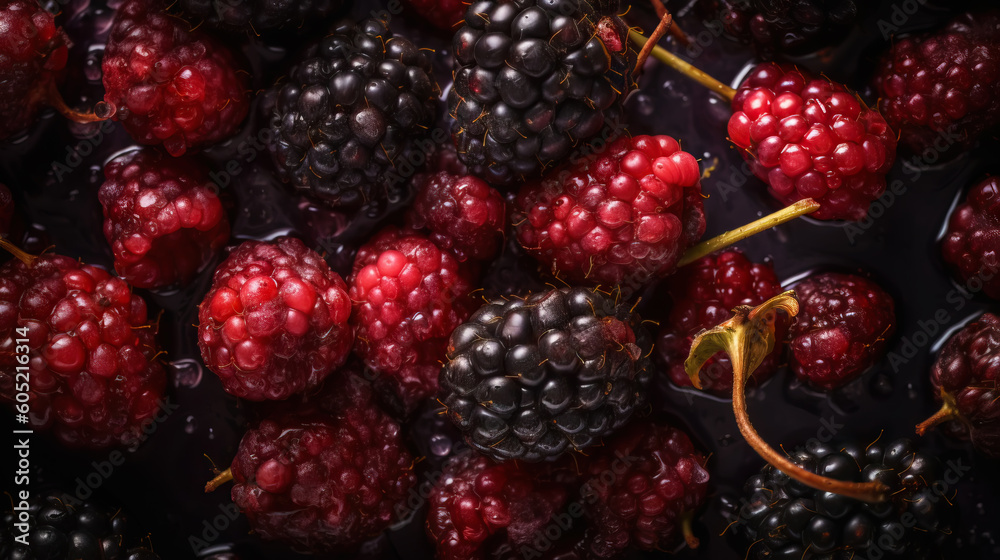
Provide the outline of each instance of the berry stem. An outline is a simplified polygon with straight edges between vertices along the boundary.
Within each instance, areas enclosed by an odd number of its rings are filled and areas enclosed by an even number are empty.
[[[733,230],[729,231],[697,244],[686,251],[678,262],[678,267],[682,267],[716,251],[720,250],[741,240],[801,216],[816,211],[821,205],[810,197],[799,201],[780,210]]]
[[[674,22],[669,29],[669,33],[683,46],[689,46],[691,42],[690,38],[676,22]],[[652,0],[652,3],[657,16],[661,18],[667,13],[667,9],[661,0]]]
[[[693,512],[687,512],[682,515],[681,524],[682,532],[685,542],[690,549],[697,549],[700,545],[700,540],[694,535],[692,523],[694,516]]]
[[[939,410],[931,416],[916,426],[916,433],[922,437],[930,428],[947,421],[960,419],[961,416],[952,397],[942,390],[941,393],[943,403]]]
[[[65,117],[70,120],[79,123],[87,123],[105,121],[107,117],[98,116],[95,112],[90,112],[86,113],[74,110],[67,105],[54,83],[50,83],[48,100],[49,104]]]
[[[798,482],[819,490],[835,493],[867,502],[880,502],[887,499],[889,490],[883,483],[875,481],[863,483],[842,481],[822,476],[804,469],[766,443],[752,425],[747,411],[746,394],[746,380],[773,349],[775,341],[775,322],[777,311],[782,310],[792,317],[798,313],[799,306],[793,291],[786,291],[756,307],[742,306],[733,309],[733,317],[713,328],[703,332],[694,339],[685,367],[695,386],[700,389],[699,370],[716,352],[723,351],[729,355],[734,373],[732,394],[734,415],[741,434],[750,446],[771,465]]]
[[[726,85],[667,50],[654,45],[651,50],[652,56],[667,65],[709,89],[719,94],[731,102],[737,90]],[[631,39],[638,45],[644,47],[648,41],[646,37],[634,30],[630,30],[629,34]]]
[[[214,491],[220,486],[233,480],[233,474],[231,468],[223,471],[206,484],[205,489],[206,493]]]
[[[5,238],[0,237],[0,247],[8,252],[30,268],[38,257],[30,254],[17,247]]]
[[[646,42],[642,47],[638,55],[636,64],[632,71],[633,75],[638,74],[656,44],[672,25],[672,16],[669,12],[665,12],[662,16],[660,21]]]

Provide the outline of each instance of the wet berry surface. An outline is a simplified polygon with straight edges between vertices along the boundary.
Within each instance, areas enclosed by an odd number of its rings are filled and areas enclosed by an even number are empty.
[[[957,154],[947,148],[959,142],[943,135],[940,148],[918,153],[900,149],[886,180],[886,191],[857,223],[800,219],[739,243],[738,247],[755,263],[771,256],[777,277],[785,287],[814,271],[869,275],[896,301],[897,332],[887,342],[886,355],[849,384],[825,394],[799,382],[786,366],[748,394],[748,405],[755,426],[767,441],[790,450],[810,440],[867,442],[908,437],[959,473],[946,492],[959,514],[948,558],[986,559],[1000,556],[999,463],[939,430],[916,439],[912,428],[938,409],[929,373],[937,352],[952,332],[997,304],[982,293],[985,277],[958,281],[941,257],[941,233],[953,209],[972,185],[995,173],[996,140],[989,137]],[[231,398],[216,375],[204,367],[197,344],[198,304],[209,290],[219,254],[185,288],[162,291],[134,290],[147,300],[149,317],[160,316],[158,340],[168,375],[167,397],[147,433],[115,463],[108,452],[69,451],[41,434],[32,438],[33,473],[39,488],[58,488],[84,498],[97,495],[130,511],[133,525],[151,529],[153,547],[162,558],[204,558],[233,551],[242,560],[302,558],[281,544],[263,541],[250,533],[248,520],[233,511],[228,487],[207,495],[202,490],[215,464],[224,469],[236,455],[243,432],[268,413],[267,406]],[[44,107],[33,128],[0,144],[0,182],[11,189],[26,248],[38,252],[53,244],[57,253],[112,270],[114,254],[104,237],[102,208],[97,195],[107,161],[135,145],[119,122],[73,124]],[[221,197],[230,202],[230,246],[292,234],[323,255],[337,274],[350,277],[355,251],[403,209],[407,201],[392,199],[375,215],[325,209],[288,190],[278,178],[267,149],[271,123],[259,94],[235,136],[195,154],[207,164]],[[726,138],[731,105],[659,64],[648,62],[635,92],[624,105],[631,134],[670,134],[711,173],[701,181],[707,225],[705,239],[779,209],[780,205]],[[702,544],[697,550],[681,548],[675,557],[661,551],[636,553],[635,558],[742,559],[747,547],[728,526],[741,506],[744,482],[765,464],[740,437],[728,400],[678,386],[662,374],[649,388],[653,414],[689,434],[695,449],[707,456],[711,480],[694,529]],[[394,525],[352,557],[362,559],[433,559],[435,546],[424,534],[430,485],[441,475],[445,459],[464,448],[460,434],[434,406],[426,405],[402,426],[403,437],[416,458],[416,483]],[[923,2],[887,2],[863,17],[858,31],[833,50],[791,60],[805,70],[826,75],[864,94],[886,44],[882,34],[926,30],[954,15],[930,0]],[[61,1],[57,20],[72,41],[62,93],[71,107],[88,107],[103,99],[101,60],[114,12],[98,0]],[[694,41],[690,47],[668,46],[734,88],[757,61],[752,50],[722,36],[719,22],[705,22],[677,5],[676,15]],[[267,44],[244,35],[230,35],[224,40],[247,61],[252,92],[269,88],[292,67],[297,43],[309,37],[303,36]],[[451,38],[396,4],[358,3],[350,13],[357,20],[383,9],[393,13],[392,29],[433,50],[432,62],[445,92],[450,81]],[[488,294],[519,292],[518,285],[546,289],[529,255],[509,249],[510,234],[504,255],[481,271]],[[647,289],[636,310],[646,319],[666,321],[669,310],[663,290]],[[653,28],[652,8],[637,2],[626,20],[649,31]],[[6,434],[15,426],[6,413],[0,428]]]

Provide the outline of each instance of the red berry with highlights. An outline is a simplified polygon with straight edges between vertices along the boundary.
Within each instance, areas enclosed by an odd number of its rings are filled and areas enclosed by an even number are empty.
[[[460,261],[472,260],[488,261],[495,257],[503,241],[506,213],[504,200],[500,193],[481,180],[471,175],[455,175],[442,171],[432,174],[422,175],[415,179],[418,190],[417,196],[407,216],[407,223],[412,229],[430,229],[430,239],[443,249],[450,251]]]
[[[0,267],[0,399],[13,404],[24,377],[15,377],[16,367],[27,366],[30,381],[28,427],[37,430],[51,430],[64,444],[74,447],[100,448],[136,444],[143,436],[143,428],[159,410],[166,384],[164,369],[155,358],[158,354],[155,339],[156,325],[150,323],[145,302],[122,279],[111,276],[104,270],[65,256],[50,254],[33,257],[21,254]],[[18,361],[17,356],[26,356],[28,362]]]
[[[68,39],[62,29],[56,26],[54,15],[46,10],[35,0],[0,0],[0,141],[27,128],[50,96],[50,92],[64,69],[68,58]]]
[[[1000,457],[1000,370],[995,366],[1000,360],[1000,317],[990,313],[986,313],[954,334],[945,344],[931,370],[931,379],[936,399],[946,403],[943,427],[949,435],[962,440],[969,440],[976,449],[993,457]]]
[[[790,365],[798,378],[822,389],[831,390],[844,385],[858,376],[875,363],[884,353],[886,342],[894,332],[896,323],[893,300],[882,288],[872,281],[856,275],[833,273],[826,273],[810,277],[794,287],[801,308],[790,331]]]
[[[199,307],[199,345],[205,365],[219,376],[226,391],[235,396],[255,401],[278,400],[318,387],[329,374],[345,362],[353,341],[353,330],[348,324],[351,306],[345,283],[320,256],[297,239],[282,237],[271,242],[247,241],[237,247],[215,272],[212,286]]]
[[[103,78],[106,102],[115,109],[114,118],[122,122],[131,136],[141,144],[162,144],[171,155],[179,156],[192,149],[218,142],[232,135],[248,112],[249,102],[247,74],[226,45],[200,31],[194,30],[187,22],[166,13],[167,2],[160,0],[127,0],[118,8],[103,59]]]
[[[854,93],[841,84],[807,75],[791,66],[768,63],[757,66],[742,83],[732,102],[733,113],[728,125],[729,138],[739,149],[755,175],[768,184],[770,194],[786,205],[811,197],[822,205],[811,217],[824,220],[860,220],[866,215],[870,204],[885,192],[885,176],[895,160],[896,136],[878,111],[865,107]]]
[[[974,186],[967,195],[966,200],[959,205],[951,215],[942,245],[943,258],[957,273],[963,282],[970,284],[981,283],[983,292],[994,299],[1000,299],[1000,203],[1000,179],[995,176],[990,176]]]
[[[899,132],[901,142],[915,152],[922,153],[927,150],[956,153],[974,143],[980,136],[1000,124],[1000,11],[983,14],[964,13],[941,30],[894,41],[882,60],[873,83],[879,99],[879,109],[893,129]]]
[[[430,508],[427,518],[427,534],[435,545],[438,560],[482,560],[493,557],[491,553],[501,543],[519,552],[524,550],[537,552],[533,544],[539,534],[555,522],[553,517],[563,512],[572,492],[571,481],[575,474],[552,464],[496,463],[468,449],[450,460],[429,498]]]
[[[399,520],[395,512],[405,507],[405,500],[417,480],[412,471],[413,459],[403,444],[400,427],[376,406],[370,386],[353,373],[348,373],[328,387],[315,399],[294,410],[270,416],[245,434],[231,466],[234,482],[231,499],[249,519],[253,531],[265,539],[284,541],[296,551],[323,554],[349,552]]]
[[[170,158],[153,149],[144,149],[114,158],[105,167],[105,181],[98,193],[104,212],[104,233],[115,254],[115,271],[133,285],[142,289],[186,284],[205,267],[229,239],[229,222],[206,168],[196,160],[187,157]]]
[[[551,174],[540,181],[526,184],[517,197],[512,218],[518,239],[523,246],[556,276],[570,283],[623,287],[626,291],[633,290],[653,279],[670,273],[685,250],[696,242],[704,232],[705,224],[701,195],[699,165],[692,155],[681,150],[677,141],[668,136],[638,136],[621,138],[609,144],[605,150]]]
[[[583,539],[582,548],[587,558],[600,559],[621,558],[629,547],[645,550],[671,550],[683,533],[684,516],[692,515],[704,502],[710,476],[704,465],[706,458],[695,450],[689,438],[684,432],[668,425],[642,421],[617,435],[588,462],[584,472],[590,477],[583,490],[590,525]],[[614,479],[608,484],[606,473],[615,473]]]
[[[684,267],[669,279],[668,288],[673,304],[668,321],[660,332],[657,344],[658,355],[665,364],[671,381],[680,386],[691,386],[691,381],[684,368],[694,336],[702,330],[711,328],[729,319],[733,308],[742,305],[757,306],[782,291],[771,262],[753,263],[739,251],[730,249],[718,254],[707,256]],[[720,352],[704,365],[699,376],[703,389],[721,396],[731,395],[733,383],[732,365],[727,354]],[[788,323],[781,319],[776,334],[777,342],[773,350],[753,373],[752,379],[760,383],[773,375],[779,366],[783,340]]]
[[[471,270],[423,236],[391,228],[384,230],[359,249],[354,265],[349,297],[355,306],[351,320],[356,329],[357,339],[355,350],[370,368],[381,374],[408,412],[416,408],[419,402],[435,394],[438,388],[438,377],[449,337],[454,329],[465,321],[475,306],[473,299],[474,277]]]

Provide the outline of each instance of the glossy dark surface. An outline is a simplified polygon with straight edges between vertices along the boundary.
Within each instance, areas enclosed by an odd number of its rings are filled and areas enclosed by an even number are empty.
[[[997,304],[954,283],[940,257],[937,239],[952,205],[961,192],[989,171],[997,143],[992,140],[951,162],[901,152],[889,177],[890,192],[860,224],[821,223],[803,218],[739,244],[752,258],[773,257],[779,277],[787,284],[813,270],[861,271],[881,283],[896,300],[899,325],[887,358],[846,387],[828,396],[801,387],[785,369],[750,395],[750,413],[761,434],[775,446],[795,447],[812,438],[872,440],[913,435],[913,426],[935,410],[927,374],[936,349],[948,331]],[[173,376],[169,404],[176,407],[135,452],[126,452],[124,464],[112,466],[109,453],[66,452],[38,434],[33,439],[33,472],[39,484],[85,495],[91,492],[130,511],[135,523],[151,530],[153,547],[163,558],[184,559],[232,549],[245,559],[295,558],[281,545],[264,544],[251,535],[243,517],[233,518],[227,489],[207,495],[201,491],[214,461],[225,469],[255,408],[225,395],[215,375],[202,368],[195,341],[196,306],[207,289],[211,268],[181,292],[146,294],[152,312],[165,309],[159,328]],[[48,239],[35,244],[110,267],[110,251],[102,235],[98,190],[105,160],[131,144],[121,127],[105,124],[98,138],[93,127],[71,126],[50,111],[26,138],[0,145],[0,179],[10,186],[27,221],[42,226]],[[703,182],[709,237],[773,211],[777,207],[725,139],[729,105],[670,70],[650,61],[640,81],[641,91],[627,102],[632,133],[671,133],[712,172]],[[232,201],[233,242],[293,232],[326,254],[334,268],[347,273],[354,249],[378,224],[320,210],[288,194],[274,177],[261,138],[261,118],[254,113],[238,138],[207,151],[223,193]],[[744,559],[746,548],[720,535],[729,523],[721,513],[726,504],[738,503],[743,482],[764,464],[740,438],[728,402],[671,386],[664,375],[656,389],[657,411],[685,426],[698,446],[712,455],[707,465],[713,477],[709,501],[696,527],[703,546],[697,551],[681,550],[676,557],[727,560]],[[945,558],[987,559],[1000,556],[999,464],[934,431],[919,441],[934,455],[972,467],[947,494],[960,510],[959,551]],[[878,21],[896,26],[898,34],[946,19],[948,12],[929,2],[887,2],[836,50],[795,62],[863,90],[883,41]],[[75,0],[63,6],[60,18],[75,42],[65,94],[83,107],[100,98],[99,49],[111,17],[106,10]],[[735,82],[754,54],[712,31],[677,4],[679,20],[699,44],[687,51],[688,59],[724,81]],[[428,457],[421,465],[420,482],[430,479],[454,444],[454,434],[431,409],[407,429],[415,451]],[[365,548],[357,558],[432,558],[419,513]],[[254,88],[264,88],[286,70],[289,50],[252,44],[246,37],[233,37],[252,61]],[[447,77],[450,42],[404,11],[394,17],[393,28],[404,29],[415,43],[436,48],[436,67]],[[660,320],[665,313],[652,289],[638,309],[648,318]],[[630,24],[652,29],[650,9],[639,2],[628,15]],[[893,21],[894,8],[922,4],[920,11]],[[422,507],[424,501],[415,493],[410,507]],[[353,14],[366,16],[372,7],[358,7]],[[668,558],[667,553],[649,553],[643,558]],[[526,283],[516,272],[504,280]],[[209,546],[196,555],[191,544]],[[4,414],[3,433],[12,426]]]

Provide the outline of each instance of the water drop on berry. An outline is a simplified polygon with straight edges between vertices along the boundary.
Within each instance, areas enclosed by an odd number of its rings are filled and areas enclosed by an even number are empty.
[[[200,364],[194,359],[187,358],[170,362],[169,365],[173,373],[174,383],[176,387],[194,388],[198,386],[202,378],[203,370]]]
[[[452,448],[452,443],[450,438],[441,434],[434,434],[430,440],[430,449],[433,454],[439,456],[445,456],[449,454]]]

